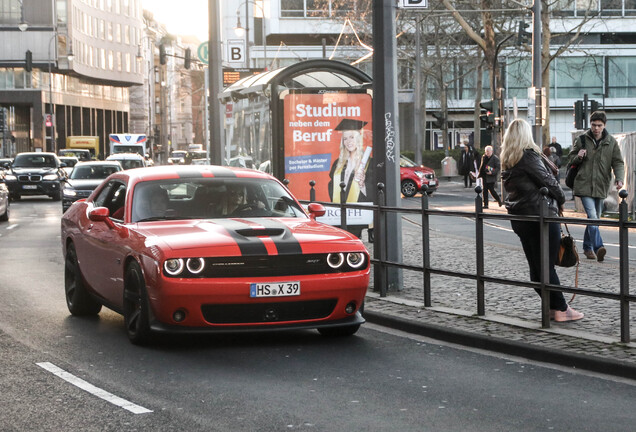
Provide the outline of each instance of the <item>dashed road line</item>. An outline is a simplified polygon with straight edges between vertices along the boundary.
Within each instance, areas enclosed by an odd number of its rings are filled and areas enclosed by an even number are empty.
[[[121,398],[95,386],[82,379],[75,376],[69,373],[49,362],[41,362],[36,364],[46,370],[81,389],[110,403],[136,414],[152,413],[153,411],[140,406]]]

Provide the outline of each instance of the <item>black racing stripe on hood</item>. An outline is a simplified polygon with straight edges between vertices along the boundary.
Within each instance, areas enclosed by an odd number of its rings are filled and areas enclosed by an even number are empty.
[[[236,242],[243,256],[262,255],[268,255],[266,247],[258,237],[246,237],[238,233],[237,230],[248,228],[250,227],[249,225],[238,221],[229,220],[219,224],[226,229],[228,233]]]
[[[271,237],[278,251],[279,255],[302,254],[302,249],[300,243],[294,236],[291,230],[284,224],[278,221],[270,219],[262,219],[257,222],[268,229],[282,229],[283,233],[282,236]]]

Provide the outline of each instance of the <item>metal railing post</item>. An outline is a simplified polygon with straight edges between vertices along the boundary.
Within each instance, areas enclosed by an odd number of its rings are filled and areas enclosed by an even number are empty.
[[[422,255],[423,277],[424,306],[429,308],[432,304],[431,299],[430,256],[429,220],[428,209],[428,193],[427,195],[428,185],[424,185],[421,196],[421,208],[422,212],[421,216],[422,226]]]
[[[628,206],[626,200],[628,192],[624,189],[618,192],[621,199],[619,206],[619,263],[620,285],[620,318],[621,342],[626,343],[630,343],[630,303],[626,298],[629,294],[629,252],[628,229],[625,224],[628,222]]]
[[[347,230],[346,199],[346,193],[345,189],[346,187],[346,183],[341,181],[340,186],[341,189],[340,194],[340,213],[341,227],[343,230]]]
[[[313,179],[309,183],[310,187],[309,196],[311,198],[309,198],[311,202],[315,202],[316,198],[316,192],[314,187],[316,183]]]
[[[385,232],[383,206],[385,205],[384,190],[384,183],[377,183],[377,199],[378,207],[374,214],[375,221],[374,222],[374,256],[379,262],[377,269],[374,275],[375,284],[380,287],[380,297],[387,297],[388,284],[385,265],[386,255],[384,243]]]
[[[482,197],[483,188],[479,185],[474,188],[476,193],[475,202],[476,245],[476,263],[477,303],[477,316],[485,316],[485,286],[483,278],[485,269],[484,260],[484,243],[483,220],[483,195]]]
[[[550,322],[549,311],[550,305],[550,291],[546,289],[546,285],[550,280],[549,257],[549,223],[545,221],[548,209],[548,203],[547,198],[548,190],[545,186],[539,190],[543,197],[541,201],[539,216],[540,232],[540,253],[541,261],[540,265],[541,303],[541,314],[542,328],[550,328]]]

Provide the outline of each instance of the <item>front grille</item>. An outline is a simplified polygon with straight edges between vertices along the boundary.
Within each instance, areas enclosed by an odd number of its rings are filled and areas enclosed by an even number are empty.
[[[327,254],[305,254],[303,255],[279,255],[205,258],[205,266],[203,272],[196,274],[191,274],[186,268],[181,274],[174,276],[164,272],[165,277],[206,278],[214,278],[223,277],[227,278],[242,277],[269,277],[290,276],[324,274],[342,272],[360,271],[366,269],[369,264],[368,257],[365,253],[365,264],[360,268],[354,269],[349,267],[346,263],[338,269],[331,268],[327,263]]]
[[[94,191],[90,190],[76,190],[76,198],[85,198],[90,196],[90,194]]]
[[[237,304],[203,305],[201,309],[205,320],[210,323],[216,324],[263,323],[271,322],[294,321],[311,320],[325,318],[331,314],[337,303],[336,299],[290,302],[269,303]]]
[[[20,175],[19,174],[18,179],[20,182],[39,182],[42,180],[42,176],[40,175]]]

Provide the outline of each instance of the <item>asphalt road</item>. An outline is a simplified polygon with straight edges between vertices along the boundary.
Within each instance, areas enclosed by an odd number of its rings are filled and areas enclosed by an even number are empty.
[[[632,431],[636,420],[636,387],[634,382],[617,380],[454,347],[366,324],[353,338],[327,340],[314,331],[228,336],[169,337],[146,349],[128,343],[120,316],[104,308],[98,318],[82,319],[69,316],[63,297],[63,269],[59,233],[60,204],[46,199],[28,198],[13,204],[10,223],[0,223],[0,247],[3,252],[0,262],[0,431],[277,431],[300,430],[323,431],[542,431],[547,430]]]

